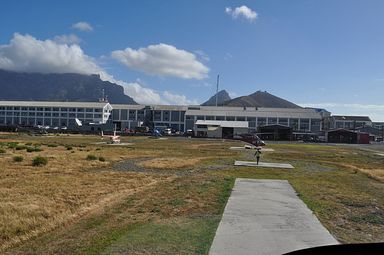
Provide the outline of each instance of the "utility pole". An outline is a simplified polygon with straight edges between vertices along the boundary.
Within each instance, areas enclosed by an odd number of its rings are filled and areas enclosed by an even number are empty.
[[[218,94],[219,80],[219,75],[217,75],[217,83],[216,98],[216,108],[218,105]]]

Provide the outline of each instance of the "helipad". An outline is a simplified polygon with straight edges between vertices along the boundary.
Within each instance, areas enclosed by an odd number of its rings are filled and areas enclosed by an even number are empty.
[[[258,164],[254,161],[235,161],[234,165],[237,166],[242,166],[259,167],[277,168],[293,169],[294,168],[291,164],[283,163],[277,163],[263,162],[259,162],[259,164]]]

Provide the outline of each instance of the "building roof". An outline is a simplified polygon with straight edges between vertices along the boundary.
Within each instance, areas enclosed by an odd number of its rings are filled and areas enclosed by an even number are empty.
[[[334,115],[332,116],[334,120],[347,121],[366,121],[371,122],[371,119],[367,116],[354,116],[338,115]]]
[[[82,107],[99,108],[103,108],[110,103],[106,102],[62,102],[42,101],[0,101],[0,106],[17,106],[24,107],[22,106],[31,107],[77,107],[81,108]]]
[[[187,110],[187,106],[171,105],[137,105],[119,104],[112,104],[112,107],[115,109],[121,109],[138,110],[142,110],[146,109],[151,110],[164,110],[181,111],[185,111]]]
[[[195,124],[198,125],[203,125],[218,126],[223,127],[240,128],[248,128],[248,122],[246,121],[224,121],[206,120],[197,120]]]
[[[294,108],[266,108],[244,107],[209,107],[199,107],[199,109],[189,108],[186,113],[186,115],[194,115],[217,116],[232,116],[255,117],[262,117],[296,118],[303,118],[322,119],[322,115],[314,109]]]

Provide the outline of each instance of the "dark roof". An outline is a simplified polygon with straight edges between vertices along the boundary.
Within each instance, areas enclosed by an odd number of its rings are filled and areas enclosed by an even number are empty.
[[[358,133],[362,134],[363,133],[367,133],[365,132],[357,131],[353,130],[343,129],[344,128],[340,128],[338,129],[334,129],[326,131],[326,133]]]
[[[351,121],[367,121],[371,122],[371,119],[367,116],[353,116],[337,115],[333,115],[334,120],[342,120],[346,121],[344,120]]]

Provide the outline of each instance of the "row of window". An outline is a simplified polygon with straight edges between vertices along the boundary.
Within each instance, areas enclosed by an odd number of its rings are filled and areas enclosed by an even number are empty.
[[[181,111],[154,110],[133,110],[119,109],[116,109],[112,110],[112,119],[115,120],[120,120],[125,121],[123,120],[140,121],[148,120],[155,121],[164,121],[179,122],[183,122],[184,120],[184,116],[185,112]]]
[[[348,122],[340,121],[336,121],[335,126],[335,128],[341,128],[350,129],[362,127],[367,124],[364,122]]]
[[[47,118],[15,118],[17,117],[12,118],[8,118],[0,117],[0,125],[5,125],[3,124],[10,125],[28,125],[33,126],[38,125],[59,126],[66,126],[75,125],[75,120],[73,119],[67,119]],[[83,122],[86,123],[93,122],[93,120],[91,119],[79,119]]]
[[[68,118],[66,117],[75,118],[102,118],[102,114],[84,113],[60,113],[40,112],[8,112],[0,111],[0,116],[5,116],[10,117],[14,116],[19,117],[17,116],[28,117],[26,116],[33,117],[35,116],[40,117],[55,117]]]
[[[39,111],[52,112],[50,111],[57,112],[59,111],[64,112],[69,112],[67,111],[74,112],[102,112],[103,109],[101,108],[74,108],[54,107],[24,107],[14,106],[10,106],[4,107],[6,106],[0,106],[0,111],[5,111],[3,110],[12,111]]]

